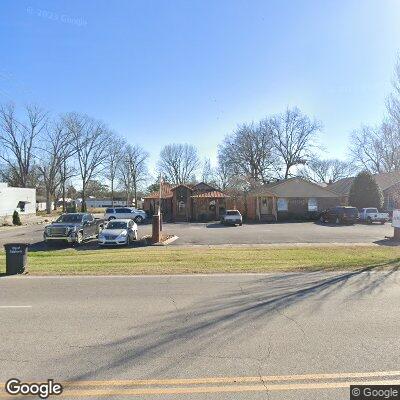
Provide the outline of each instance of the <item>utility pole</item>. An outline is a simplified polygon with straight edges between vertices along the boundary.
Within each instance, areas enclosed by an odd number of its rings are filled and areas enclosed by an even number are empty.
[[[161,216],[161,208],[162,192],[162,175],[160,172],[159,187],[159,198],[158,211],[158,215]]]

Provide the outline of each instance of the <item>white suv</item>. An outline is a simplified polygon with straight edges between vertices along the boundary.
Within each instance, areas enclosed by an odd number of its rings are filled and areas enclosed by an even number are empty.
[[[137,223],[142,223],[147,217],[146,212],[142,210],[134,209],[136,208],[121,207],[118,207],[114,208],[107,208],[105,212],[104,219],[109,221],[115,219],[131,219],[135,221]]]

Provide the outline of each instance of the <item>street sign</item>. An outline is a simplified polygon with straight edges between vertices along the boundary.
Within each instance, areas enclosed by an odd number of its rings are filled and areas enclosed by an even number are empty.
[[[400,230],[400,209],[397,209],[393,211],[392,224],[392,226],[395,228],[399,228]]]

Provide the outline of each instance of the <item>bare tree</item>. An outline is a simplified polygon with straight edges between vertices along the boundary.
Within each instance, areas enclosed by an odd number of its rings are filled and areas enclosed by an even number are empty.
[[[64,164],[71,155],[71,149],[69,145],[69,136],[62,121],[54,121],[49,123],[43,131],[38,145],[37,160],[37,167],[40,173],[44,186],[46,198],[46,213],[51,214],[51,203],[55,198],[57,190],[62,183],[62,169]]]
[[[182,184],[187,183],[194,178],[193,177],[196,171],[200,165],[198,153],[197,149],[193,145],[185,144],[171,144],[166,146],[161,150],[158,164],[158,168],[165,178],[168,181],[175,184]]]
[[[149,154],[138,145],[133,146],[129,145],[124,150],[124,156],[119,168],[120,178],[127,195],[127,201],[129,204],[132,194],[136,208],[137,206],[137,201],[139,186],[146,181],[148,174],[147,165],[146,165]]]
[[[4,106],[0,106],[0,146],[2,150],[0,153],[0,159],[8,168],[9,173],[14,177],[17,186],[24,187],[32,185],[33,176],[35,172],[34,165],[35,153],[38,136],[45,127],[47,120],[47,113],[37,106],[31,105],[26,107],[26,119],[21,121],[17,119],[14,105],[9,104]]]
[[[253,123],[240,125],[231,135],[226,136],[223,142],[219,147],[218,157],[221,171],[230,171],[229,175],[241,175],[252,181],[265,183],[270,179],[275,167],[275,158],[273,154],[273,143],[270,129],[266,121],[257,125]]]
[[[94,178],[102,168],[105,155],[108,148],[109,131],[104,124],[85,115],[74,113],[70,113],[65,116],[64,120],[67,128],[70,135],[77,163],[82,186],[82,201],[81,210],[86,211],[86,187],[89,181]]]
[[[326,183],[326,184],[335,182],[341,179],[346,178],[352,175],[354,171],[352,169],[351,163],[337,159],[325,159],[313,158],[299,171],[299,175],[309,180],[313,181],[317,183]]]
[[[114,134],[111,134],[110,141],[108,147],[107,153],[104,160],[105,173],[105,177],[109,180],[110,184],[111,196],[112,206],[114,206],[114,199],[115,185],[119,168],[121,166],[123,154],[123,149],[126,148],[126,144],[124,140]]]
[[[288,108],[284,113],[275,115],[268,119],[266,123],[271,132],[275,150],[284,167],[283,177],[286,179],[291,175],[291,169],[296,166],[305,164],[312,156],[316,146],[316,137],[322,128],[322,123],[315,119],[311,119],[300,111],[297,107],[290,109]]]
[[[62,156],[63,160],[60,170],[60,191],[59,195],[61,196],[62,202],[62,211],[65,212],[66,210],[66,198],[68,189],[67,185],[70,179],[76,175],[77,171],[71,162],[71,157]],[[74,151],[74,147],[72,147],[71,151]],[[70,149],[66,151],[69,153]]]
[[[215,184],[215,174],[214,170],[211,165],[211,162],[209,158],[205,158],[203,162],[202,168],[201,181],[210,184]]]
[[[400,170],[400,133],[399,126],[392,120],[386,120],[378,127],[363,126],[358,130],[353,132],[351,136],[350,153],[355,164],[361,169],[365,169],[373,173],[378,173],[396,171]]]
[[[232,171],[226,163],[218,157],[218,164],[215,170],[215,176],[216,184],[220,189],[225,190],[230,187],[233,179],[233,176]]]
[[[400,56],[399,56],[396,63],[395,67],[394,76],[392,81],[392,85],[393,89],[391,94],[389,96],[386,103],[387,109],[389,116],[396,125],[400,127]]]

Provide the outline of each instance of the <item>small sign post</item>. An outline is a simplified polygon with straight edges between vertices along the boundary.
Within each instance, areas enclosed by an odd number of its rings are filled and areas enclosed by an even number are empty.
[[[397,209],[393,211],[392,224],[392,225],[394,229],[394,239],[396,240],[400,240],[400,209]]]

